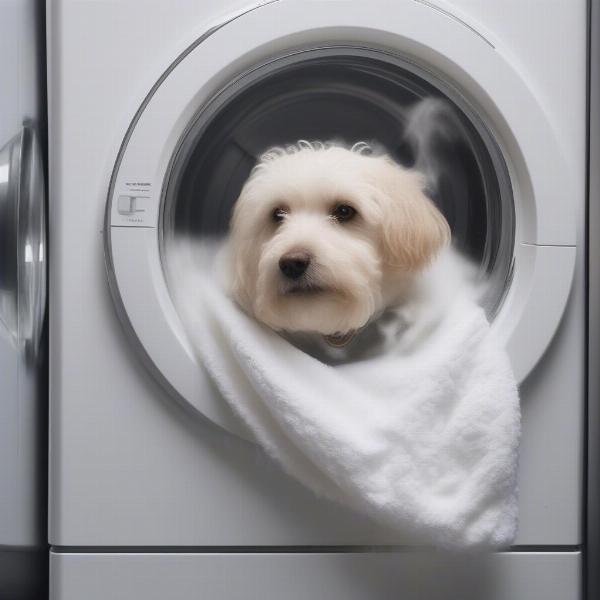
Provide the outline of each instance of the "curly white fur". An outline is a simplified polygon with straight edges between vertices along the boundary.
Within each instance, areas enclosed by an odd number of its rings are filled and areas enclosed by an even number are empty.
[[[388,155],[376,153],[366,142],[358,142],[349,148],[333,143],[300,141],[295,144],[271,149],[263,154],[243,188],[234,209],[229,244],[231,263],[231,286],[234,297],[248,313],[276,330],[315,332],[325,335],[337,334],[357,330],[386,308],[404,303],[417,274],[430,263],[450,239],[449,227],[443,216],[423,192],[424,182],[421,174],[398,165]],[[301,252],[310,257],[310,263],[305,273],[292,287],[279,268],[280,259],[291,252]],[[356,210],[356,216],[347,222],[341,222],[332,216],[335,206],[346,205]],[[275,209],[281,209],[284,215],[279,223],[273,221]]]

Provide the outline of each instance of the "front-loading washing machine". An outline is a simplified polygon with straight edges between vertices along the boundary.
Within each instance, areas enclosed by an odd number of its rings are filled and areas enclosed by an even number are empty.
[[[580,599],[581,576],[585,322],[586,87],[588,8],[585,1],[567,3],[397,0],[282,0],[249,5],[244,2],[90,2],[59,0],[48,7],[51,271],[50,334],[51,387],[50,488],[51,597],[55,600],[114,598],[408,598]],[[523,425],[519,474],[520,526],[516,544],[508,551],[466,559],[415,546],[409,538],[317,497],[283,474],[253,442],[214,389],[190,347],[171,298],[167,261],[174,245],[226,233],[231,208],[247,175],[264,149],[300,139],[375,140],[409,166],[421,156],[407,130],[407,114],[429,100],[451,112],[454,132],[437,145],[434,198],[449,220],[456,243],[474,260],[486,279],[485,308],[505,345],[521,388]]]

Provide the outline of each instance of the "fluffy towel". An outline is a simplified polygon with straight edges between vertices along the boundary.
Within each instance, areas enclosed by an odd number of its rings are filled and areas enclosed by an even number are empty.
[[[520,425],[519,401],[516,384],[507,357],[491,332],[483,310],[466,294],[458,294],[446,309],[444,318],[417,349],[402,355],[391,352],[367,360],[331,366],[317,360],[242,312],[206,272],[179,252],[172,287],[179,312],[199,360],[233,410],[241,417],[258,442],[288,473],[316,492],[367,514],[426,543],[457,548],[476,546],[501,547],[513,542],[517,525],[516,471]]]

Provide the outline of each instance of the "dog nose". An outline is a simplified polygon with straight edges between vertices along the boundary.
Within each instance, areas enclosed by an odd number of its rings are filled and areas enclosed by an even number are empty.
[[[295,280],[301,277],[307,269],[310,263],[310,255],[304,251],[294,251],[284,254],[279,261],[279,267],[281,271],[287,278]]]

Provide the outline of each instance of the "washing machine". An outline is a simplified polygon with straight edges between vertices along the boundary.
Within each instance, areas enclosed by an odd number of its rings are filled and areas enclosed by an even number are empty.
[[[43,84],[43,40],[39,39],[40,13],[34,0],[1,0],[0,5],[0,199],[0,597],[18,600],[39,597],[47,584],[47,551],[45,529],[46,483],[46,412],[47,408],[45,312],[46,305],[45,186],[43,139],[45,130]]]
[[[115,598],[284,598],[288,599],[467,598],[574,600],[582,597],[582,543],[586,309],[585,286],[587,3],[510,0],[330,0],[222,1],[58,0],[48,5],[50,188],[50,489],[51,597],[55,600]],[[288,477],[257,447],[217,393],[191,349],[171,297],[168,260],[174,246],[225,233],[233,202],[261,152],[270,146],[306,139],[375,140],[406,165],[416,164],[415,146],[406,134],[408,110],[431,98],[451,111],[456,135],[443,136],[434,155],[440,164],[433,197],[450,221],[455,242],[473,259],[486,278],[485,310],[506,348],[520,386],[523,426],[519,471],[520,523],[516,545],[500,553],[464,557],[438,552],[315,495]]]

